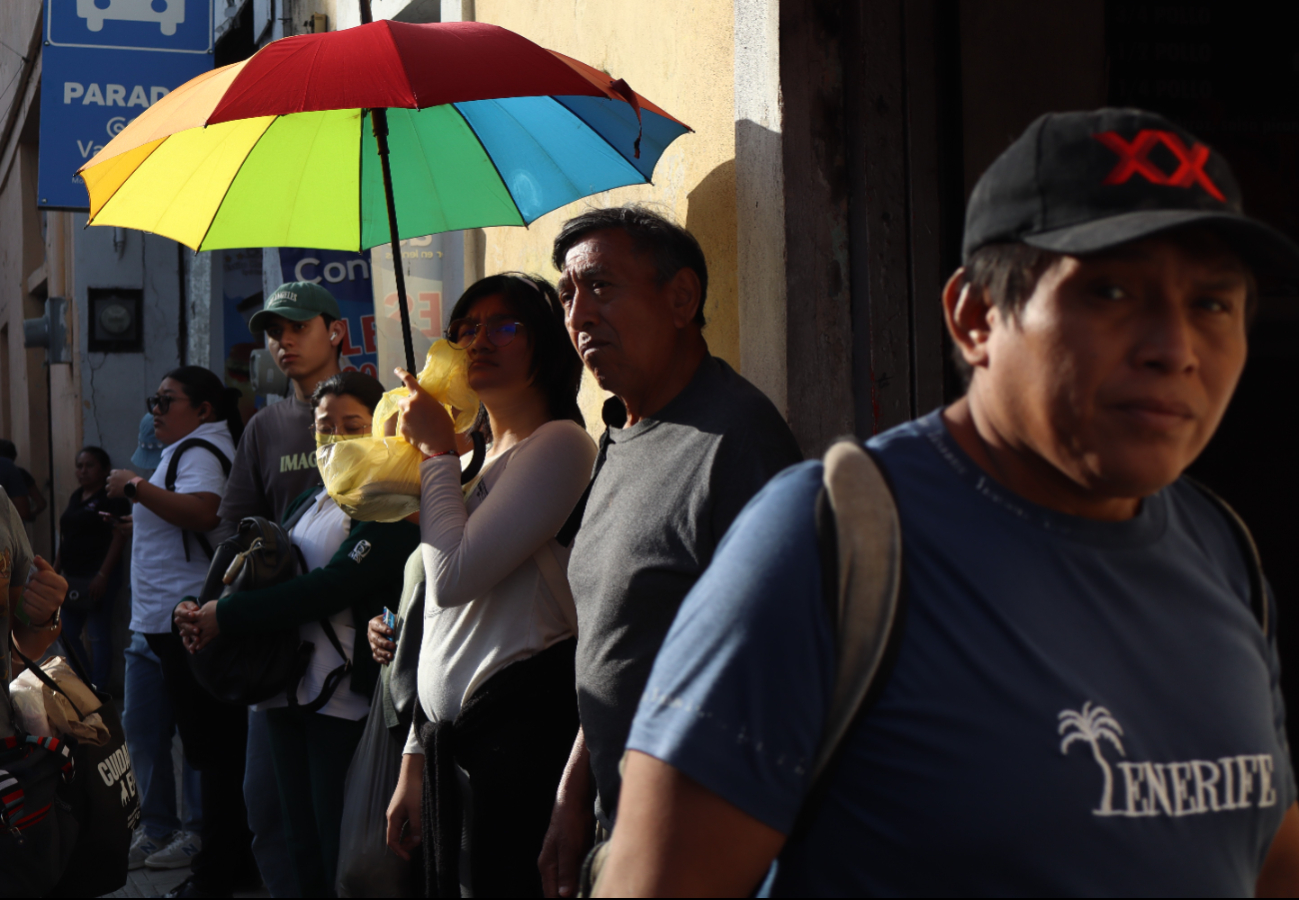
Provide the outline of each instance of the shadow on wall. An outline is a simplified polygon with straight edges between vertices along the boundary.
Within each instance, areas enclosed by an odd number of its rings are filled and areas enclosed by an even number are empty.
[[[739,366],[739,334],[736,265],[736,166],[733,158],[719,165],[706,175],[688,195],[688,211],[684,226],[692,232],[703,248],[709,269],[709,290],[704,312],[707,320],[706,335],[712,353],[725,359],[738,370]]]
[[[786,346],[785,265],[782,135],[753,120],[742,119],[735,122],[735,206],[737,219],[736,292],[744,297],[736,303],[742,374],[765,393],[788,419]]]

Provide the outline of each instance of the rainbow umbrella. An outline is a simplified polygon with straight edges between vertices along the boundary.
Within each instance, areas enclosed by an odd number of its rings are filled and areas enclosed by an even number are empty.
[[[547,212],[591,194],[635,183],[648,183],[664,149],[689,128],[611,76],[499,27],[480,23],[415,24],[380,21],[337,32],[294,36],[270,43],[248,60],[202,74],[168,94],[137,117],[79,171],[90,194],[90,225],[124,226],[164,235],[199,251],[261,245],[362,251],[389,242],[398,260],[400,239],[459,229],[504,225],[525,226]],[[402,266],[395,266],[408,368],[415,371]]]

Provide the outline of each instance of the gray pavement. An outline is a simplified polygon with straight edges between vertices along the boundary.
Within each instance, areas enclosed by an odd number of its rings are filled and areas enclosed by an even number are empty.
[[[189,868],[166,870],[155,870],[145,867],[129,872],[127,884],[120,890],[104,896],[112,898],[150,898],[161,897],[191,874]],[[264,886],[257,892],[233,894],[238,898],[267,898],[271,896]]]

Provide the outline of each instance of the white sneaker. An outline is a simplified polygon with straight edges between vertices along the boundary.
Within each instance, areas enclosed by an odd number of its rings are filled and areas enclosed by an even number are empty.
[[[176,869],[190,866],[192,859],[201,849],[201,838],[196,834],[179,830],[167,845],[148,856],[143,864],[152,869]]]
[[[172,839],[173,834],[160,839],[151,838],[141,829],[135,832],[128,856],[128,869],[133,870],[143,867],[148,857],[164,849]]]

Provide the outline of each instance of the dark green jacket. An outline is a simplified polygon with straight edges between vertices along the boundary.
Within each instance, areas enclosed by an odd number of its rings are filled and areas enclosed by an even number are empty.
[[[320,620],[351,607],[355,629],[351,691],[370,699],[380,670],[371,654],[367,636],[367,621],[382,613],[384,607],[395,608],[401,595],[405,562],[420,543],[420,526],[403,521],[392,523],[353,521],[351,531],[327,565],[272,587],[234,593],[218,601],[217,616],[220,633],[234,636],[251,632],[282,629]],[[284,512],[286,522],[302,503],[311,501],[320,488],[312,488],[297,497]]]

